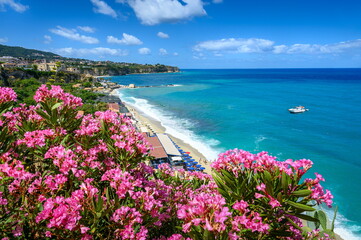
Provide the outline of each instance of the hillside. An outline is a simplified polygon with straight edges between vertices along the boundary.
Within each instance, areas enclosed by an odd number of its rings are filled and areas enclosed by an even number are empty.
[[[50,52],[40,51],[41,50],[27,49],[27,48],[2,45],[0,43],[0,56],[10,56],[18,58],[20,57],[25,58],[30,58],[35,59],[39,58],[46,59],[57,59],[62,58],[62,57],[56,54]]]
[[[161,64],[142,64],[121,62],[103,61],[95,61],[77,58],[67,58],[53,53],[20,47],[15,47],[3,45],[0,44],[0,56],[9,56],[19,58],[17,61],[17,65],[11,67],[23,67],[24,65],[31,66],[39,64],[39,60],[44,60],[61,63],[61,69],[82,74],[89,74],[93,76],[106,75],[112,75],[110,76],[120,75],[146,73],[178,72],[180,68]],[[47,71],[51,71],[50,67]]]

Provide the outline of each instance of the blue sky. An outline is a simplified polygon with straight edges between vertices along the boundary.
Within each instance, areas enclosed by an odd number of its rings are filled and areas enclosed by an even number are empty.
[[[159,63],[178,66],[182,68],[276,68],[341,67],[361,67],[361,0],[355,0],[290,0],[254,0],[250,1],[236,0],[101,0],[64,0],[60,1],[50,0],[0,0],[0,44],[30,48],[54,52],[66,57],[76,57],[97,60],[108,60],[120,62],[148,63],[152,64]]]

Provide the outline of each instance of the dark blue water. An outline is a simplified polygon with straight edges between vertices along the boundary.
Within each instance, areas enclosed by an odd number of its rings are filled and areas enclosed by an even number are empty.
[[[315,163],[310,172],[319,172],[327,179],[324,184],[335,196],[334,202],[339,206],[338,226],[336,230],[346,239],[358,239],[361,235],[361,111],[361,69],[266,69],[254,70],[185,70],[180,73],[135,75],[112,77],[112,81],[122,84],[151,85],[175,84],[180,86],[174,87],[146,88],[121,90],[120,95],[123,100],[133,104],[145,113],[161,121],[169,133],[174,134],[198,148],[209,160],[215,159],[218,153],[227,149],[238,148],[253,152],[266,151],[282,160],[308,158]],[[298,105],[302,105],[311,110],[301,114],[290,114],[286,109]]]

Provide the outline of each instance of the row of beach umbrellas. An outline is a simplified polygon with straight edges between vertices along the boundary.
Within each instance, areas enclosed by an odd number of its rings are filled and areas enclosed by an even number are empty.
[[[182,157],[185,163],[186,167],[188,171],[202,171],[206,169],[194,159],[190,156],[190,152],[186,152],[181,149],[178,145],[174,143],[176,147],[177,147],[179,151],[182,155]]]

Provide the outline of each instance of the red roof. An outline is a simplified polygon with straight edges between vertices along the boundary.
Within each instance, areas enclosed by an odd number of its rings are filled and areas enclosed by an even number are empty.
[[[115,112],[119,112],[120,108],[119,104],[115,103],[108,103],[108,109]]]
[[[157,159],[163,158],[167,158],[168,156],[165,151],[163,147],[158,138],[159,137],[151,137],[145,136],[145,138],[153,148],[154,149],[150,151],[150,155],[156,158]]]

